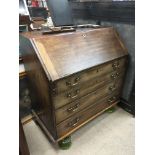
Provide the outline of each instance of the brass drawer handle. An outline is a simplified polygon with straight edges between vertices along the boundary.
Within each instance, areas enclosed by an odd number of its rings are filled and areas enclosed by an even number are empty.
[[[76,82],[72,84],[70,81],[67,81],[66,84],[68,86],[75,86],[79,84],[80,77],[77,77],[77,79],[76,77],[74,81]]]
[[[114,70],[119,69],[119,62],[115,63],[113,63],[112,66]]]
[[[79,89],[75,91],[75,95],[72,96],[72,93],[68,93],[67,96],[67,97],[72,98],[72,99],[77,97],[80,91]]]
[[[118,72],[116,73],[111,75],[112,78],[115,79],[118,77],[119,77],[120,74]]]
[[[70,127],[73,127],[77,125],[80,120],[80,118],[78,116],[76,119],[71,122],[68,123],[69,128]]]
[[[112,86],[110,86],[109,89],[110,91],[114,91],[116,88],[116,86],[114,85]]]
[[[116,76],[119,77],[119,73],[117,71]]]
[[[113,98],[112,96],[109,100],[108,98],[108,102],[112,103],[116,98],[114,95]]]
[[[118,69],[119,67],[119,65],[115,64],[114,64],[111,66],[115,69]]]
[[[77,109],[78,111],[78,109],[80,105],[78,102],[76,105],[67,109],[68,112],[75,112]]]

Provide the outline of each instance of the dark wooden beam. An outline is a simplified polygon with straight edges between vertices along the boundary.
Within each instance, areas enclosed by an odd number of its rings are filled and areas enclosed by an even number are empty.
[[[135,22],[135,2],[133,1],[124,1],[118,2],[120,1],[108,2],[71,2],[70,0],[70,5],[72,9],[74,19],[80,18],[85,19],[101,20],[103,21],[118,22],[134,24]]]

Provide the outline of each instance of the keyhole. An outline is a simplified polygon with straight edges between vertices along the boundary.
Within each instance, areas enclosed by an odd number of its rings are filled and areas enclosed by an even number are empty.
[[[86,36],[84,33],[83,35],[84,39]]]

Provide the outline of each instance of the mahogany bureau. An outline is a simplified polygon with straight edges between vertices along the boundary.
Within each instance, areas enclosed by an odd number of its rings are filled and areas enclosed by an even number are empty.
[[[46,133],[54,139],[52,140],[58,141],[66,137],[88,122],[102,113],[107,109],[117,104],[119,101],[127,64],[128,53],[117,33],[111,26],[107,28],[87,29],[78,30],[75,32],[71,32],[67,33],[42,35],[41,32],[29,32],[25,33],[20,36],[20,46],[23,52],[22,54],[27,74],[29,78],[35,99],[32,106],[35,115]]]

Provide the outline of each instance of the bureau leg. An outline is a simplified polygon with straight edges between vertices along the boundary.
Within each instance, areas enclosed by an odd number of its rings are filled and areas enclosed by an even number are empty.
[[[58,143],[60,149],[65,150],[69,149],[72,143],[71,140],[71,136],[69,136],[60,141]]]
[[[111,113],[113,113],[115,111],[115,107],[112,107],[108,109],[107,108],[106,112]]]

